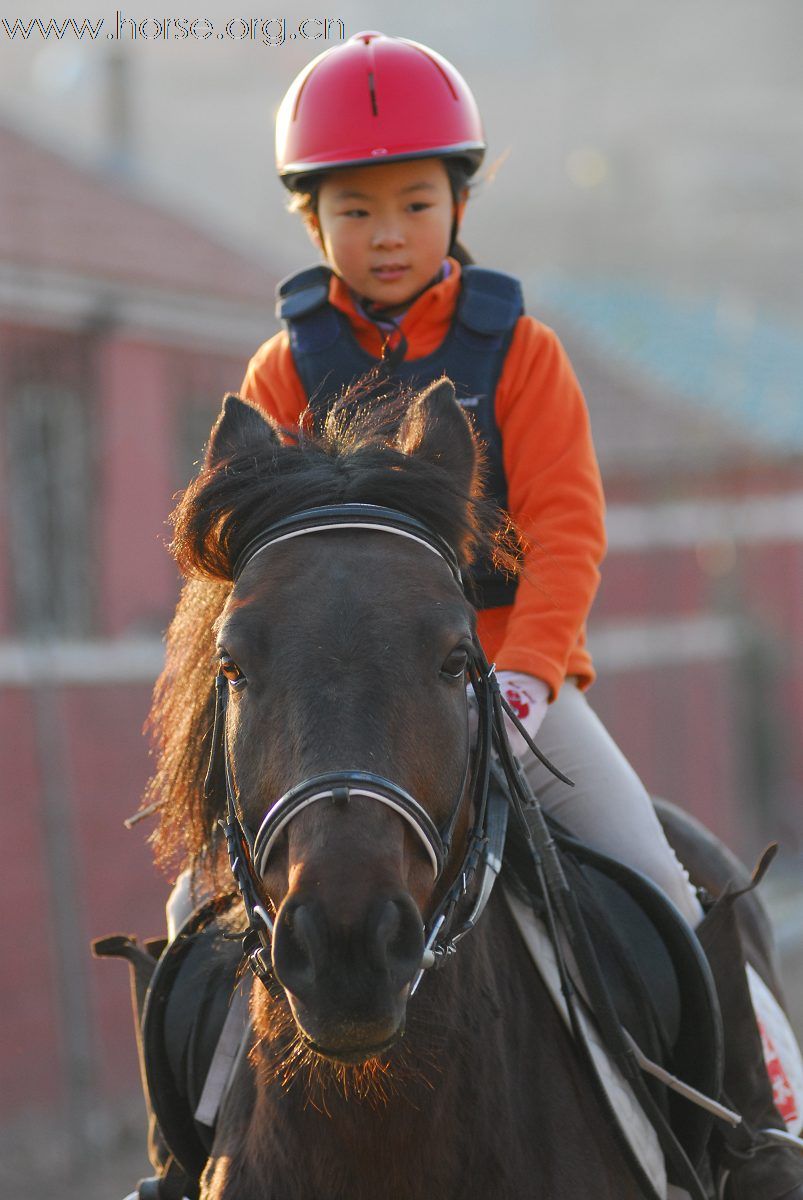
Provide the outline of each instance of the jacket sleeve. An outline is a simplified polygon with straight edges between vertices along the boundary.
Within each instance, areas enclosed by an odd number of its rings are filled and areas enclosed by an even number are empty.
[[[529,317],[522,317],[516,327],[497,390],[495,412],[502,439],[510,515],[523,534],[527,545],[517,594],[496,660],[498,668],[521,671],[543,679],[556,697],[566,674],[568,658],[584,632],[584,625],[599,583],[599,567],[605,552],[604,499],[586,404],[569,359],[554,332]]]
[[[240,390],[240,395],[259,407],[283,428],[294,429],[298,426],[300,415],[307,405],[307,398],[295,367],[286,331],[281,331],[261,346],[249,362]]]

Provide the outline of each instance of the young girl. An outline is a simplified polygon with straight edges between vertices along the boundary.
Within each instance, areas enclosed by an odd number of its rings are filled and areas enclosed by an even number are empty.
[[[487,564],[477,570],[478,630],[486,655],[496,663],[500,684],[532,738],[576,783],[569,789],[544,769],[514,730],[513,746],[542,805],[585,841],[645,873],[661,886],[694,928],[704,917],[696,894],[663,833],[646,790],[587,702],[586,692],[595,677],[584,626],[597,587],[605,543],[603,497],[585,402],[567,357],[553,331],[522,312],[521,286],[512,277],[474,267],[457,240],[470,179],[482,162],[486,142],[470,88],[450,63],[421,44],[366,32],[316,58],[292,83],[277,118],[277,168],[326,263],[283,281],[278,310],[287,328],[262,345],[248,366],[241,393],[285,427],[296,426],[308,405],[313,418],[347,385],[381,360],[392,378],[422,386],[447,373],[486,444],[490,491],[533,546],[517,585],[495,575]],[[732,1101],[755,1126],[782,1126],[763,1069],[754,1083],[762,1049],[753,1020],[744,1028],[745,996],[737,1006],[723,999]],[[729,1200],[803,1200],[803,1158],[776,1146],[735,1167],[729,1179]]]

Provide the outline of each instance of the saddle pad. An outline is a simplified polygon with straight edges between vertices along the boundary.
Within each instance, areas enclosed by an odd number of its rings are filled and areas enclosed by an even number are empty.
[[[584,1010],[584,1006],[579,1001],[578,1011],[592,1055],[598,1078],[610,1102],[612,1111],[616,1114],[621,1132],[641,1164],[657,1195],[668,1200],[683,1197],[687,1193],[674,1189],[669,1193],[664,1159],[655,1131],[636,1100],[629,1086],[603,1046],[595,1024]],[[530,954],[560,1014],[569,1028],[570,1021],[565,999],[562,992],[555,954],[545,928],[530,907],[517,898],[509,888],[504,888],[505,899]]]
[[[783,1118],[790,1133],[799,1135],[803,1126],[803,1062],[799,1045],[787,1017],[770,990],[755,969],[748,963],[747,971],[751,997],[761,1035],[765,1062],[772,1084],[775,1107]]]
[[[242,1032],[247,1023],[246,997],[250,980],[240,978],[242,951],[241,940],[228,938],[221,923],[235,904],[232,899],[209,902],[191,916],[162,954],[150,982],[142,1019],[145,1072],[151,1107],[167,1146],[191,1180],[201,1177],[212,1141],[211,1126],[234,1055],[232,1046],[238,1026]],[[217,1097],[205,1087],[213,1065],[214,1088],[223,1084]],[[228,1027],[228,1038],[218,1055],[221,1032]]]

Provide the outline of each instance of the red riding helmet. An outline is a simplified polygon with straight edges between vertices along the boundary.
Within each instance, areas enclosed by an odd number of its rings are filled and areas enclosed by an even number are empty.
[[[424,157],[463,158],[471,175],[479,168],[486,146],[478,108],[466,81],[446,59],[417,42],[365,31],[318,56],[299,73],[281,102],[276,123],[276,158],[279,175],[288,188],[296,191],[304,177],[323,170]]]

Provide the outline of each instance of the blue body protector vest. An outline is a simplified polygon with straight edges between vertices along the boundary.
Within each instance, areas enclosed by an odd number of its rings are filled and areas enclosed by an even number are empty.
[[[486,489],[491,499],[503,509],[507,509],[507,484],[503,465],[501,435],[495,420],[495,393],[515,326],[524,309],[520,282],[505,274],[468,265],[462,269],[461,290],[452,325],[440,346],[431,355],[394,365],[391,378],[419,390],[446,374],[453,382],[458,400],[471,417],[484,446],[486,457]],[[347,316],[328,302],[330,270],[321,265],[292,274],[278,285],[276,313],[287,327],[292,355],[316,423],[349,385],[376,367],[379,361],[359,345]],[[490,560],[478,560],[471,571],[472,597],[478,609],[512,604],[517,583],[494,568]]]

